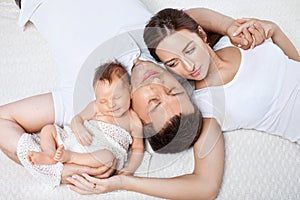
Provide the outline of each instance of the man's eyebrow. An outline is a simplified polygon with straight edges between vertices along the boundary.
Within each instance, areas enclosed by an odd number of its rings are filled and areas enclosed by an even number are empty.
[[[160,102],[154,106],[150,111],[149,113],[153,113],[158,107],[158,106],[162,103]]]

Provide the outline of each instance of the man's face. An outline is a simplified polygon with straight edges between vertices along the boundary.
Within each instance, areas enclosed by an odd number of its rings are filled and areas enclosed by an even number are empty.
[[[145,124],[152,123],[155,130],[157,131],[161,130],[166,122],[172,117],[177,114],[188,114],[194,112],[194,108],[185,90],[177,80],[168,72],[157,65],[151,62],[142,61],[136,64],[133,69],[131,77],[132,91],[131,95],[132,99],[132,107],[142,120]]]

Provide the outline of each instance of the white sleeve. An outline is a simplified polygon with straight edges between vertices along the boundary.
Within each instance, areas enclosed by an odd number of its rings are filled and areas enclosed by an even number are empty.
[[[228,36],[224,36],[214,45],[213,50],[216,51],[226,47],[233,46],[234,46],[230,41],[229,37]]]

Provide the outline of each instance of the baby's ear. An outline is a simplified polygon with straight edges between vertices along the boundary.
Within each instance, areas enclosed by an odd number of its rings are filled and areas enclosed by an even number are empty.
[[[198,28],[199,34],[201,38],[202,38],[204,42],[207,42],[207,35],[203,28],[199,25]]]

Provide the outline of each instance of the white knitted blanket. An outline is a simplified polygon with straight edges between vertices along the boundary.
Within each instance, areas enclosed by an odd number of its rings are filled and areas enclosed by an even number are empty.
[[[243,199],[287,199],[296,200],[300,199],[300,146],[275,136],[251,130],[238,130],[224,133],[226,147],[225,172],[221,189],[218,198],[222,200]],[[29,96],[50,91],[54,85],[53,61],[48,49],[47,43],[31,24],[24,32],[17,25],[19,10],[13,3],[4,3],[0,0],[0,105]],[[269,0],[261,2],[257,0],[246,1],[242,4],[237,0],[232,0],[228,3],[218,1],[212,2],[208,0],[199,1],[193,0],[141,0],[154,12],[164,7],[170,6],[184,8],[199,6],[205,6],[235,17],[250,16],[261,18],[268,18],[277,22],[282,26],[299,49],[300,45],[299,29],[300,19],[298,12],[300,5],[298,0],[292,0],[287,3],[279,0]],[[59,199],[135,199],[158,199],[133,192],[121,191],[100,195],[89,195],[83,196],[69,190],[63,184],[55,188],[48,187],[21,166],[16,164],[0,152],[0,199],[26,200]],[[146,153],[144,160],[136,175],[152,177],[171,177],[191,172],[193,168],[193,152],[189,150],[178,154],[163,155]]]

